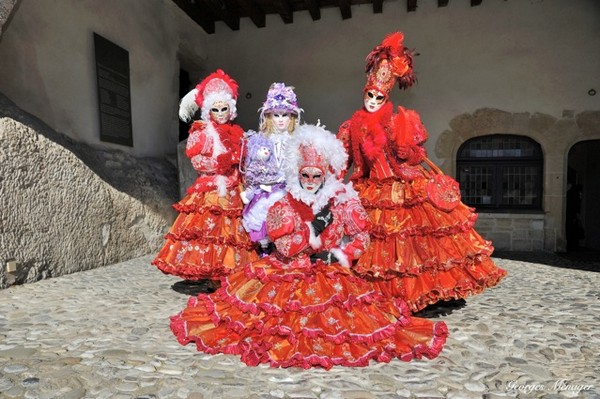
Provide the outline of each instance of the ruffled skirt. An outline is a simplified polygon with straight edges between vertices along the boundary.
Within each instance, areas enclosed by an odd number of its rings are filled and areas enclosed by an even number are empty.
[[[259,258],[255,244],[251,242],[247,233],[241,223],[243,204],[240,197],[241,187],[237,185],[229,189],[225,197],[219,197],[216,191],[201,191],[191,192],[173,207],[180,213],[166,236],[166,242],[152,263],[165,273],[174,275],[190,280],[215,279],[230,273],[236,268]]]
[[[311,264],[306,256],[285,264],[270,255],[221,279],[221,288],[211,295],[202,294],[192,297],[184,310],[171,318],[171,328],[181,344],[195,343],[198,350],[211,354],[223,353],[239,355],[242,361],[251,366],[266,363],[273,367],[321,367],[328,369],[335,365],[352,366],[367,366],[370,360],[386,362],[396,358],[406,361],[413,359],[437,357],[444,344],[448,333],[445,323],[411,317],[404,301],[398,298],[390,300],[374,289],[370,283],[353,275],[350,270],[339,265]]]
[[[412,311],[418,311],[430,304],[443,300],[457,299],[481,292],[486,288],[494,286],[506,275],[505,271],[495,266],[490,257],[493,251],[491,242],[484,240],[474,229],[477,216],[473,209],[460,202],[451,211],[438,208],[426,194],[427,178],[421,177],[409,182],[393,179],[381,180],[362,180],[354,185],[372,221],[371,244],[366,253],[360,257],[353,269],[360,275],[371,281],[386,295],[404,298]]]

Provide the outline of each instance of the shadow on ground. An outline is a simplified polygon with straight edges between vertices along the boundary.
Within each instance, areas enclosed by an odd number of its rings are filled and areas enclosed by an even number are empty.
[[[459,299],[455,300],[453,299],[446,301],[440,301],[434,304],[428,306],[418,312],[414,313],[414,317],[429,318],[435,318],[443,316],[448,316],[456,310],[461,309],[466,306],[466,299]]]
[[[495,258],[499,258],[526,262],[543,264],[550,266],[596,272],[600,272],[600,251],[596,250],[582,248],[580,249],[563,253],[539,252],[503,251],[495,251],[492,256]]]
[[[213,293],[216,289],[213,280],[202,280],[196,281],[188,280],[184,280],[174,283],[171,288],[178,293],[192,296],[196,296],[201,293],[208,294]]]

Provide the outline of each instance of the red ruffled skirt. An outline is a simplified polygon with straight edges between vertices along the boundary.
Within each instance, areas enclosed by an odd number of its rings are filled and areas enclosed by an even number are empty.
[[[255,245],[251,241],[241,222],[243,204],[240,197],[241,187],[237,185],[229,189],[227,196],[219,197],[216,191],[192,191],[173,207],[180,213],[166,236],[166,242],[152,263],[165,273],[175,275],[189,280],[212,279],[228,274],[237,267],[259,259]]]
[[[444,345],[448,332],[445,323],[411,317],[405,302],[401,298],[390,299],[375,290],[371,284],[340,265],[311,264],[305,255],[285,265],[271,255],[221,279],[221,288],[211,295],[201,294],[190,299],[186,308],[180,313],[171,317],[171,328],[181,344],[195,343],[198,350],[211,354],[223,353],[239,355],[242,361],[251,366],[266,363],[273,367],[321,367],[328,369],[335,365],[352,366],[367,366],[370,360],[388,362],[395,357],[404,360],[436,357]]]
[[[486,288],[494,286],[507,274],[504,270],[495,266],[490,257],[493,251],[491,242],[484,240],[474,229],[477,216],[473,209],[460,202],[451,210],[442,210],[429,199],[426,190],[428,178],[418,177],[410,183],[395,179],[378,180],[366,179],[354,184],[360,194],[361,200],[372,221],[371,244],[366,253],[361,256],[354,268],[357,273],[371,281],[386,295],[403,298],[412,311],[418,311],[430,304],[443,300],[457,299],[481,292]]]

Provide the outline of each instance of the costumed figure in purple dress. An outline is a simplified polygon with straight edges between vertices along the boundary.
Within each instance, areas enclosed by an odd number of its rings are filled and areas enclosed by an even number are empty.
[[[270,87],[265,101],[260,109],[260,128],[258,133],[252,131],[248,132],[246,157],[244,163],[245,185],[246,189],[242,193],[242,200],[245,205],[243,215],[243,224],[249,234],[252,241],[259,243],[263,256],[271,252],[273,246],[266,233],[266,216],[269,209],[274,203],[283,197],[285,184],[283,175],[280,170],[283,162],[283,155],[286,143],[293,134],[298,125],[302,110],[298,105],[297,98],[293,87],[287,86],[283,83],[273,83]]]

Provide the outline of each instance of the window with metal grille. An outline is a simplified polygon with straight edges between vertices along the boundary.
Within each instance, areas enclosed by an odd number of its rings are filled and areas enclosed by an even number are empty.
[[[460,184],[462,199],[465,204],[475,207],[481,211],[492,211],[541,210],[543,189],[542,182],[542,175],[543,157],[540,145],[529,137],[505,134],[498,134],[473,138],[463,143],[458,152],[457,159],[457,179]]]

